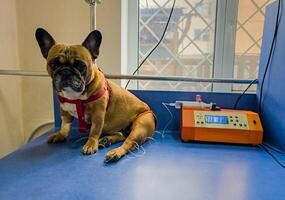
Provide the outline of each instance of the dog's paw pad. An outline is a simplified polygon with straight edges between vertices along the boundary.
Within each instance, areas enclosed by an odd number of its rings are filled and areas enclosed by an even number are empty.
[[[48,143],[57,143],[64,142],[66,139],[65,135],[64,137],[59,131],[58,133],[56,133],[48,137]]]
[[[99,148],[105,148],[110,146],[111,145],[111,141],[109,140],[107,136],[104,137],[99,140]]]
[[[88,140],[87,142],[83,147],[81,151],[84,155],[95,154],[97,152],[98,148],[98,143],[92,140]]]

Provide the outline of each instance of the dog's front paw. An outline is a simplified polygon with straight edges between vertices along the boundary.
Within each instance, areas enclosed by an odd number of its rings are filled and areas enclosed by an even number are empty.
[[[117,147],[119,148],[116,148],[108,152],[105,157],[105,161],[103,162],[108,163],[113,162],[118,160],[123,156],[127,153],[126,152],[122,147]]]
[[[109,136],[105,136],[105,137],[99,139],[99,148],[105,148],[109,147],[112,143],[108,137]]]
[[[94,140],[88,139],[87,143],[84,145],[81,151],[83,154],[87,155],[96,153],[98,149],[98,141]]]
[[[58,132],[48,137],[48,143],[58,143],[63,142],[67,139],[66,138],[62,133]]]

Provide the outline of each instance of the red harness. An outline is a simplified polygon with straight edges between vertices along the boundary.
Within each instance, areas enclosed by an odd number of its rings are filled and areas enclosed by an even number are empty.
[[[105,94],[105,92],[109,90],[108,84],[106,82],[102,89],[97,92],[96,94],[89,97],[85,100],[78,99],[72,100],[58,95],[58,99],[60,103],[66,103],[75,104],[76,106],[76,110],[78,117],[78,131],[81,133],[87,132],[88,129],[90,129],[91,124],[88,124],[88,127],[85,120],[85,105],[90,102],[92,102],[97,100]],[[110,102],[110,95],[109,97],[107,107],[106,109],[108,109]]]

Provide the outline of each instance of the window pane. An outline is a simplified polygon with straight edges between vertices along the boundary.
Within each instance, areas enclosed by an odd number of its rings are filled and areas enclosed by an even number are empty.
[[[183,76],[196,77],[211,78],[213,69],[214,46],[215,30],[216,0],[178,0],[176,4],[168,29],[163,41],[144,64],[139,71],[139,75],[177,76]],[[139,64],[157,43],[161,37],[170,13],[173,2],[173,0],[140,0],[139,11]],[[205,83],[189,83],[169,82],[139,81],[139,89],[179,90],[206,91],[211,91],[211,84]]]
[[[238,13],[237,23],[236,30],[236,42],[235,53],[234,74],[234,78],[239,79],[253,79],[257,78],[258,74],[259,58],[261,49],[262,37],[264,21],[265,9],[267,5],[274,0],[239,0]],[[234,85],[232,90],[242,90],[248,86],[244,85]],[[255,91],[256,87],[254,85],[251,90]]]

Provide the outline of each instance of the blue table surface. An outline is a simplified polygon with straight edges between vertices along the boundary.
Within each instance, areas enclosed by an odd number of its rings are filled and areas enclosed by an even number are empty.
[[[84,156],[79,152],[82,144],[71,141],[55,145],[48,145],[46,141],[47,133],[0,160],[0,199],[122,199],[126,200],[149,199],[192,199],[196,200],[217,199],[233,200],[250,199],[285,199],[285,170],[278,166],[267,154],[257,147],[233,145],[194,143],[182,143],[179,139],[179,133],[167,133],[163,137],[158,133],[154,136],[154,140],[147,143],[138,151],[133,154],[126,156],[117,163],[105,165],[103,161],[107,151],[119,145],[114,145],[106,149],[99,150],[96,155]]]

